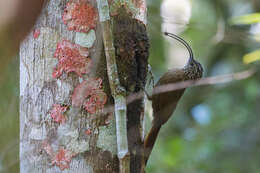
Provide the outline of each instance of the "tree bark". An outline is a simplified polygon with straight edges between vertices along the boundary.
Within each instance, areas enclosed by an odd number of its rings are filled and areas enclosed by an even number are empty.
[[[99,173],[112,173],[119,172],[119,161],[117,155],[117,142],[115,118],[112,111],[106,111],[115,103],[111,94],[107,73],[106,62],[100,23],[97,16],[96,24],[84,30],[70,19],[66,22],[65,12],[69,15],[73,5],[68,8],[69,3],[82,4],[88,4],[81,9],[93,10],[89,7],[95,7],[91,20],[97,11],[95,0],[47,0],[39,18],[32,31],[20,46],[20,173],[27,173],[56,173],[60,172]],[[146,81],[147,64],[149,43],[146,32],[146,5],[144,0],[135,0],[128,2],[123,6],[115,5],[119,3],[115,0],[109,3],[113,22],[113,29],[115,52],[120,82],[126,91],[126,96],[142,91]],[[143,106],[143,98],[127,105],[127,120],[128,145],[130,153],[130,173],[143,172],[144,166],[142,162],[143,152],[142,126]],[[61,51],[65,51],[64,47],[66,47],[66,56],[73,58],[84,57],[83,62],[89,57],[92,62],[91,66],[86,65],[84,69],[79,69],[78,63],[73,59],[67,63],[62,62]],[[97,105],[89,104],[93,92],[97,92],[94,100]],[[76,13],[80,15],[90,15],[77,9]],[[86,86],[94,83],[90,92]],[[105,107],[97,106],[102,101]],[[78,57],[72,57],[76,51]],[[60,66],[63,63],[70,66]],[[70,47],[72,52],[67,51]]]

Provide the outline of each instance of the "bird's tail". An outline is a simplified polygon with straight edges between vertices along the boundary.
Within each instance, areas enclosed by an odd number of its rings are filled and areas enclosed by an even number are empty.
[[[160,130],[161,126],[155,126],[153,125],[146,137],[144,143],[144,158],[145,164],[146,164],[148,160],[153,148],[158,135]]]

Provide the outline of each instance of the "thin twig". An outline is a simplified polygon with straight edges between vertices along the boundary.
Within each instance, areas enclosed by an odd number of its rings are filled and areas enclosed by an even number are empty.
[[[172,91],[190,87],[208,85],[213,85],[230,82],[238,80],[241,80],[246,79],[250,77],[256,73],[255,69],[251,69],[240,72],[239,72],[228,74],[210,77],[200,78],[202,79],[196,80],[192,80],[181,82],[163,85],[161,85],[155,88],[154,89],[153,93],[156,94]],[[144,93],[143,92],[139,92],[128,96],[127,99],[127,104],[129,104],[133,102],[142,98]],[[104,111],[108,113],[114,110],[112,108],[111,110],[111,105],[109,106],[107,106]]]
[[[245,71],[234,73],[223,75],[216,76],[210,77],[202,78],[198,80],[189,80],[187,81],[170,84],[164,85],[159,86],[154,89],[153,94],[157,94],[171,91],[185,88],[189,87],[205,85],[212,85],[217,84],[230,82],[236,80],[240,80],[245,79],[251,76],[255,73],[255,71],[254,69],[250,69]]]

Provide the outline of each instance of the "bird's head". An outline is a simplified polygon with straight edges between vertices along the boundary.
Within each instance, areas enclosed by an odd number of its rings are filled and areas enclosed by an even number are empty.
[[[190,58],[188,62],[187,61],[187,65],[184,68],[186,75],[188,79],[189,80],[193,80],[201,78],[203,74],[203,70],[204,71],[202,66],[199,62],[192,58]]]

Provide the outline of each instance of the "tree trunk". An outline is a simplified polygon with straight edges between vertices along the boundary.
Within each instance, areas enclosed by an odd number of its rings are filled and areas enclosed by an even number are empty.
[[[20,46],[20,173],[56,173],[60,172],[99,173],[112,173],[119,172],[119,160],[117,156],[117,147],[116,124],[113,112],[110,108],[115,103],[111,94],[107,73],[105,53],[103,46],[101,30],[96,0],[50,0],[46,0],[42,13],[32,31]],[[125,88],[127,96],[143,91],[146,80],[148,53],[149,46],[146,31],[146,5],[144,0],[137,0],[127,1],[124,6],[118,5],[119,1],[109,1],[113,30],[115,51],[120,83]],[[143,110],[143,99],[133,101],[127,105],[127,120],[128,146],[130,153],[130,172],[135,173],[143,171],[144,167],[142,160],[143,156],[142,122]]]

